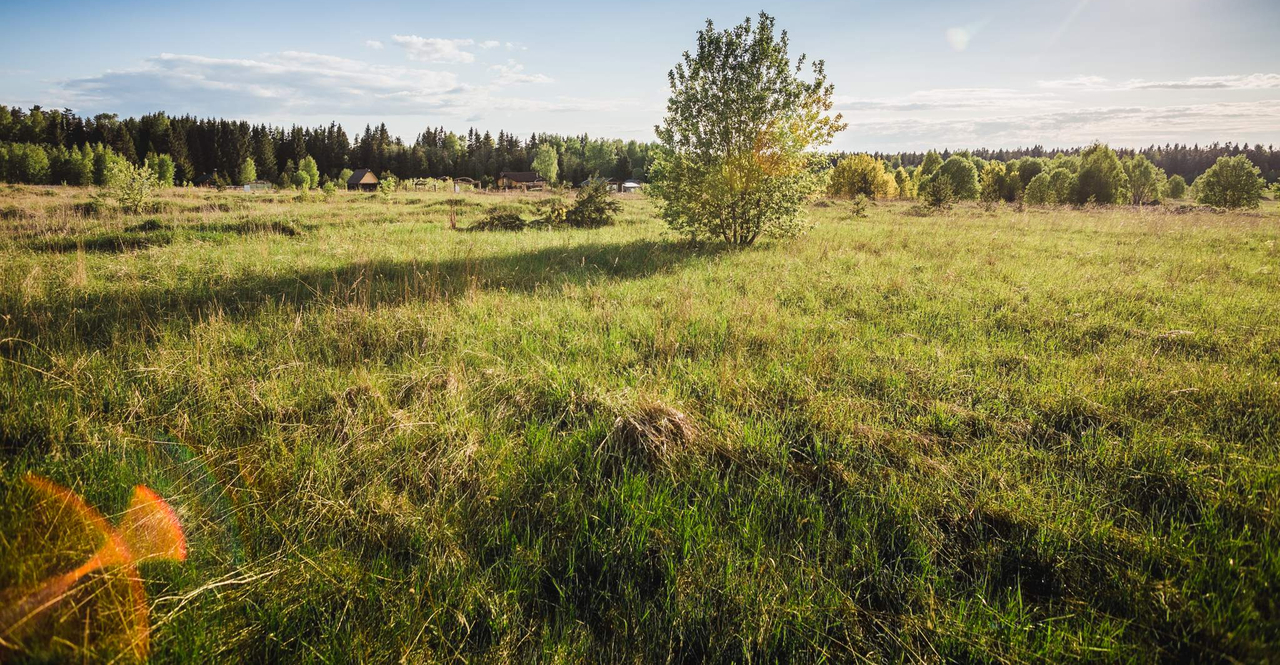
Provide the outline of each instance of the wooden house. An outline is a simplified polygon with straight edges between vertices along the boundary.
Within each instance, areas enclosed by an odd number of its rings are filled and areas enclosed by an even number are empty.
[[[378,187],[378,178],[368,169],[361,169],[353,172],[348,179],[346,184],[348,190],[355,190],[371,192],[376,191]]]
[[[534,189],[540,189],[546,185],[546,180],[534,172],[505,172],[501,172],[497,180],[497,187],[500,189],[521,189],[525,190]]]

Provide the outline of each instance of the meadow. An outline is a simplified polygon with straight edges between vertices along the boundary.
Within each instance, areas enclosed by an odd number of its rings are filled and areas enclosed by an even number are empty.
[[[604,229],[503,232],[451,231],[445,194],[339,194],[334,198],[169,189],[145,215],[123,215],[93,203],[89,188],[5,186],[0,203],[0,590],[24,588],[83,554],[37,550],[28,472],[66,484],[109,515],[123,510],[133,484],[149,485],[174,506],[187,533],[189,560],[143,567],[155,661],[540,662],[1268,661],[1280,650],[1280,205],[1229,214],[1188,206],[1021,209],[968,205],[922,217],[906,204],[874,204],[863,219],[841,200],[815,203],[806,236],[739,249],[689,244],[667,232],[644,197],[627,197],[618,224]],[[53,642],[25,644],[0,658],[65,658],[92,643],[88,624]],[[464,228],[496,202],[533,206],[529,197],[469,194],[459,216]],[[108,657],[121,645],[104,638],[90,655]]]

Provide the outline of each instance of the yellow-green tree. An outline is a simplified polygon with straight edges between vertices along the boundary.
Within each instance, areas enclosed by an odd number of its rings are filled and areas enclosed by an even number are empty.
[[[802,54],[795,63],[789,58],[787,32],[775,35],[773,18],[762,12],[754,26],[750,18],[729,30],[717,31],[710,20],[698,36],[696,53],[687,53],[669,74],[671,94],[663,124],[655,128],[662,144],[652,168],[650,192],[657,198],[661,215],[672,229],[695,240],[717,238],[731,244],[750,245],[763,236],[793,236],[804,230],[803,213],[807,200],[826,185],[827,175],[814,148],[829,144],[834,134],[844,128],[840,115],[831,115],[833,88],[827,81],[822,60],[812,63],[812,81],[798,76],[807,59]]]

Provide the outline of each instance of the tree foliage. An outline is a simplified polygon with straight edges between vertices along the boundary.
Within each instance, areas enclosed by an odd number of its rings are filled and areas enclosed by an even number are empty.
[[[1197,202],[1224,208],[1255,208],[1259,206],[1265,185],[1260,176],[1260,171],[1244,154],[1233,157],[1222,157],[1196,181],[1198,191]]]
[[[126,160],[112,161],[109,167],[106,186],[112,198],[116,200],[123,209],[134,214],[141,213],[160,184],[155,175],[148,166],[136,166]]]
[[[1165,188],[1166,176],[1164,172],[1157,167],[1144,156],[1139,155],[1121,160],[1127,180],[1130,202],[1135,205],[1142,205],[1150,203],[1158,203]]]
[[[856,154],[841,158],[832,171],[827,190],[830,196],[853,199],[859,196],[883,200],[897,197],[899,189],[895,176],[888,172],[881,161],[866,154]]]
[[[1182,199],[1186,194],[1187,190],[1187,184],[1184,178],[1180,175],[1175,175],[1168,179],[1166,186],[1166,194],[1169,199]]]
[[[531,168],[536,173],[549,183],[556,182],[558,175],[558,156],[554,147],[545,143],[538,146]]]
[[[822,159],[810,150],[827,144],[844,126],[839,115],[831,116],[833,86],[827,82],[822,60],[812,63],[812,82],[800,78],[806,59],[802,54],[793,65],[788,53],[788,34],[775,35],[773,18],[762,12],[754,26],[750,19],[728,30],[717,31],[710,20],[698,36],[696,54],[686,53],[669,75],[671,94],[664,123],[656,128],[662,147],[653,167],[651,191],[660,203],[661,215],[672,229],[693,239],[719,238],[731,244],[750,245],[762,236],[792,236],[803,230],[802,211],[808,198],[827,184]]]
[[[247,184],[257,180],[257,171],[255,161],[250,157],[246,157],[239,170],[238,179],[241,184]]]
[[[1024,201],[1027,205],[1036,206],[1052,205],[1056,202],[1050,174],[1041,171],[1031,178],[1024,192]]]
[[[1100,204],[1112,204],[1125,202],[1128,196],[1128,179],[1118,156],[1110,147],[1101,143],[1095,143],[1082,153],[1074,191],[1072,197],[1072,202],[1079,204],[1095,203]]]

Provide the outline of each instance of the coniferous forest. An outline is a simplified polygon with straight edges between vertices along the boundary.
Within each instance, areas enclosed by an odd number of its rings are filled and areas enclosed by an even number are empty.
[[[379,174],[390,173],[401,179],[468,177],[488,186],[504,171],[530,171],[539,146],[546,144],[556,149],[559,180],[576,183],[592,176],[644,179],[653,160],[653,143],[539,133],[524,138],[500,130],[497,135],[472,128],[462,135],[439,127],[425,129],[410,143],[390,134],[385,124],[369,125],[353,137],[338,123],[315,127],[281,127],[219,118],[171,117],[162,111],[124,120],[111,113],[83,117],[68,109],[60,110],[10,108],[0,105],[0,181],[32,184],[101,184],[106,160],[116,155],[138,165],[164,155],[172,159],[173,183],[182,184],[203,175],[221,175],[227,184],[243,184],[242,166],[248,158],[255,163],[256,179],[286,185],[305,158],[312,157],[323,181],[336,178],[345,169],[367,168]],[[1142,155],[1170,176],[1179,175],[1190,183],[1223,156],[1246,155],[1269,184],[1280,180],[1280,151],[1276,147],[1229,142],[1206,145],[1169,144],[1115,150],[1120,157]],[[1018,159],[1078,155],[1085,147],[1055,148],[1033,147],[1008,150],[974,149],[963,153],[981,160],[1007,162]],[[924,163],[926,152],[872,153],[892,168],[912,169]],[[944,161],[954,153],[946,149],[939,154]]]

